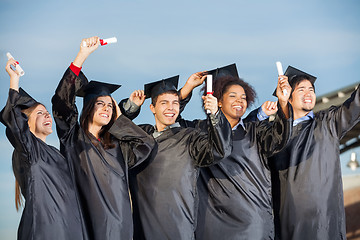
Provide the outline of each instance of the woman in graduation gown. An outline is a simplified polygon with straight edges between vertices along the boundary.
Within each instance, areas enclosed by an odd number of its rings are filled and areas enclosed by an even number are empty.
[[[242,118],[248,106],[254,102],[255,92],[251,86],[236,76],[229,74],[217,74],[221,76],[213,74],[213,82],[214,96],[219,99],[219,106],[229,122],[233,130],[233,150],[230,156],[222,160],[216,165],[201,169],[198,183],[200,200],[199,215],[196,232],[196,239],[216,240],[221,239],[252,239],[256,240],[265,239],[274,239],[274,230],[271,189],[271,181],[267,158],[273,154],[280,151],[285,145],[291,130],[291,121],[288,103],[288,96],[283,95],[280,89],[286,89],[289,93],[289,85],[284,81],[279,81],[277,89],[280,93],[278,101],[278,112],[272,124],[266,121],[244,122]],[[196,73],[191,76],[182,90],[182,96],[186,98],[193,88],[204,82],[203,73]],[[190,122],[182,121],[182,125],[192,125],[202,129],[206,129],[206,123],[200,119]]]
[[[66,71],[58,86],[52,100],[54,117],[56,122],[58,135],[61,145],[61,151],[74,165],[76,181],[87,230],[90,239],[108,240],[119,239],[132,239],[133,230],[130,199],[128,189],[128,169],[137,165],[149,156],[155,143],[152,137],[148,135],[131,121],[121,114],[110,94],[120,86],[93,81],[88,82],[85,76],[80,70],[85,60],[99,45],[99,37],[94,37],[83,40],[78,54],[74,61]],[[107,131],[114,122],[122,126],[120,133],[119,140],[115,140]],[[76,94],[84,98],[83,108],[79,124],[77,109],[75,103]]]
[[[22,215],[17,235],[18,239],[37,240],[45,240],[52,239],[56,240],[79,239],[87,239],[83,233],[83,224],[76,192],[75,183],[73,178],[71,165],[55,147],[46,144],[46,137],[52,133],[52,118],[46,109],[43,104],[37,102],[22,89],[19,89],[19,75],[9,66],[17,64],[14,59],[10,59],[7,63],[6,70],[10,76],[10,86],[8,100],[5,107],[1,112],[0,117],[1,121],[6,127],[6,133],[9,140],[14,148],[12,159],[14,175],[16,179],[16,207],[22,204],[19,187],[25,200],[25,204]]]

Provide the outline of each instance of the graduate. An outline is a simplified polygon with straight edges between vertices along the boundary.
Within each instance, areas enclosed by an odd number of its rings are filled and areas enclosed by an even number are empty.
[[[117,105],[110,94],[121,86],[113,84],[108,84],[96,81],[88,82],[84,74],[80,71],[84,62],[90,54],[98,48],[100,42],[98,37],[83,39],[78,54],[74,61],[66,71],[61,80],[52,99],[53,111],[61,146],[61,151],[74,165],[76,182],[79,193],[80,201],[86,224],[86,229],[90,239],[106,240],[125,239],[130,240],[133,236],[133,226],[130,199],[128,189],[128,169],[137,165],[148,158],[155,144],[154,139],[120,113]],[[76,95],[83,98],[83,108],[79,123],[78,119],[78,113],[75,103]],[[113,124],[121,126],[117,134],[118,139],[113,138],[108,131]]]
[[[278,106],[279,110],[273,122],[263,121],[249,121],[245,122],[242,118],[247,109],[254,101],[256,94],[250,85],[238,77],[236,66],[232,64],[215,70],[193,74],[182,89],[181,95],[186,98],[191,91],[202,83],[204,74],[213,74],[213,94],[218,100],[218,106],[229,122],[233,131],[233,150],[230,156],[226,157],[216,165],[201,169],[198,185],[200,201],[198,222],[196,232],[196,239],[216,240],[221,239],[275,239],[273,218],[270,173],[267,158],[282,149],[288,140],[292,125],[291,108],[288,103],[289,96],[282,93],[283,89],[291,90],[286,80],[279,80],[277,88],[278,96]],[[182,120],[182,124],[190,125],[203,130],[207,128],[207,124],[202,120],[187,121]]]
[[[274,208],[277,226],[277,238],[282,239],[346,239],[345,219],[339,149],[339,140],[360,121],[360,88],[354,91],[350,98],[338,107],[333,106],[316,114],[312,111],[315,105],[316,97],[314,84],[316,77],[290,66],[289,65],[283,78],[288,78],[292,89],[289,101],[293,107],[294,115],[293,131],[289,142],[284,150],[269,159],[272,164],[271,168],[273,172]]]
[[[6,134],[10,142],[14,148],[12,159],[13,169],[16,180],[16,206],[17,210],[22,205],[21,193],[26,200],[17,234],[17,239],[38,240],[44,240],[87,239],[83,229],[83,221],[76,192],[75,182],[73,178],[71,165],[55,147],[46,144],[46,139],[48,135],[52,133],[52,120],[51,116],[43,104],[36,101],[21,88],[19,90],[19,82],[20,76],[11,67],[17,63],[14,59],[10,59],[7,63],[6,70],[10,77],[10,86],[8,99],[6,105],[0,114],[0,120],[6,127]]]
[[[155,126],[147,124],[140,125],[149,135],[154,137],[158,146],[152,157],[147,164],[133,169],[131,173],[130,185],[134,211],[134,239],[152,239],[161,240],[165,239],[184,240],[195,239],[194,233],[196,228],[198,204],[198,194],[196,184],[199,172],[199,168],[211,165],[228,155],[232,150],[231,137],[231,128],[222,112],[218,112],[217,102],[216,98],[210,95],[203,97],[205,109],[209,109],[211,113],[207,119],[208,127],[206,132],[190,128],[184,128],[175,122],[179,113],[179,97],[177,89],[178,81],[178,76],[144,85],[146,91],[134,91],[135,97],[144,101],[144,95],[152,101],[150,107],[155,119]],[[121,126],[114,124],[110,131],[115,137]]]

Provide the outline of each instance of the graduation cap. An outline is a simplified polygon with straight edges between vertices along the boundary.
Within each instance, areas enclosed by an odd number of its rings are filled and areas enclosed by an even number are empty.
[[[91,80],[93,81],[91,81],[76,92],[76,96],[83,97],[84,101],[84,106],[92,99],[96,97],[103,96],[111,96],[111,92],[112,93],[118,89],[121,85],[107,83],[95,81]]]
[[[317,77],[311,75],[305,72],[293,67],[289,65],[286,70],[284,74],[284,75],[288,77],[288,82],[293,89],[296,82],[296,77],[301,76],[302,76],[307,79],[314,85],[315,80],[316,82]],[[274,92],[273,91],[273,96],[276,96],[276,88]]]
[[[177,91],[178,83],[179,79],[179,75],[164,79],[162,79],[162,80],[150,83],[144,85],[144,92],[146,96],[146,99],[151,97],[152,99],[157,96],[163,93],[170,91]]]
[[[238,72],[235,63],[222,67],[218,68],[208,71],[207,72],[208,75],[212,75],[214,80],[217,78],[224,76],[228,76],[228,75],[239,78]]]

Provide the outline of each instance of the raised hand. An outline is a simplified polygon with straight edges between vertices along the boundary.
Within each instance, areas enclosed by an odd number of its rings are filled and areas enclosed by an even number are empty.
[[[185,99],[191,93],[193,89],[202,84],[206,78],[206,71],[201,71],[203,72],[198,72],[191,75],[186,82],[183,88],[181,88],[180,93],[180,99]]]
[[[215,114],[218,110],[218,103],[217,98],[210,94],[209,94],[205,96],[202,96],[202,98],[204,101],[204,109],[206,110],[210,110],[211,114]]]
[[[10,88],[15,90],[18,91],[19,91],[19,82],[20,76],[16,71],[11,68],[12,65],[14,68],[17,63],[18,62],[14,59],[12,58],[8,60],[5,69],[8,74],[9,74],[10,78]]]
[[[274,101],[267,101],[263,103],[261,107],[263,112],[268,116],[272,115],[276,113],[278,109],[277,106],[277,101],[273,102]]]
[[[80,46],[80,50],[77,55],[74,61],[73,62],[74,65],[78,67],[82,67],[83,64],[89,55],[93,52],[98,48],[100,44],[99,37],[95,36],[94,37],[86,38],[87,39],[82,39]]]
[[[140,106],[144,103],[146,95],[145,97],[145,95],[144,90],[134,90],[136,91],[132,92],[129,98],[130,101],[134,103],[138,106]]]

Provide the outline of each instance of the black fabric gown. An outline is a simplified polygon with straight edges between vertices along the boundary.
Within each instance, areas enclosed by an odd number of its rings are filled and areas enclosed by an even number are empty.
[[[180,127],[170,128],[164,131],[156,140],[158,147],[153,153],[152,157],[147,164],[133,169],[130,173],[130,185],[134,211],[134,239],[144,239],[157,240],[168,239],[177,240],[182,239],[186,240],[195,239],[194,234],[197,222],[198,196],[197,188],[196,184],[199,172],[199,167],[208,166],[230,154],[232,148],[231,139],[231,128],[224,115],[221,112],[216,118],[220,121],[214,126],[210,123],[209,125],[208,134],[192,128],[184,128]],[[140,125],[150,136],[155,130],[153,126],[149,125]],[[118,131],[121,126],[114,124],[110,132],[116,136]]]
[[[360,96],[358,87],[351,97],[339,107],[331,107],[327,110],[318,112],[313,119],[304,121],[293,127],[293,132],[290,141],[284,150],[271,159],[273,174],[274,208],[278,230],[277,234],[280,239],[346,239],[345,219],[340,160],[339,141],[350,129],[360,121]]]
[[[58,87],[52,100],[54,117],[57,125],[57,130],[61,146],[60,150],[74,164],[76,183],[78,188],[80,200],[86,224],[86,228],[90,239],[108,240],[121,239],[132,239],[133,233],[133,226],[131,208],[128,187],[128,168],[133,167],[139,164],[149,156],[155,144],[155,140],[122,114],[115,122],[122,126],[118,136],[119,140],[114,139],[115,148],[105,150],[99,143],[96,147],[78,123],[78,114],[75,102],[75,92],[88,82],[82,71],[78,77],[68,68],[58,86]]]
[[[271,188],[271,176],[267,159],[266,158],[279,151],[286,145],[291,131],[292,119],[286,119],[280,109],[275,119],[271,124],[268,121],[244,122],[245,130],[240,124],[233,132],[233,150],[230,156],[222,160],[216,165],[201,169],[198,183],[200,202],[198,222],[196,232],[196,239],[212,240],[224,239],[229,240],[250,239],[254,240],[261,239],[274,239],[275,233],[274,229],[272,203]],[[206,123],[202,120],[186,121],[182,119],[180,125],[190,125],[202,129],[206,128]],[[248,121],[255,120],[256,113],[247,117]]]
[[[86,239],[83,234],[83,222],[76,193],[76,188],[72,173],[72,169],[69,163],[55,147],[48,145],[31,133],[27,122],[28,118],[20,111],[33,105],[36,102],[30,97],[20,88],[19,92],[10,89],[7,103],[1,114],[1,121],[6,127],[6,134],[14,149],[12,160],[14,174],[19,184],[25,200],[25,204],[22,215],[18,231],[18,239],[35,240],[53,240]]]

